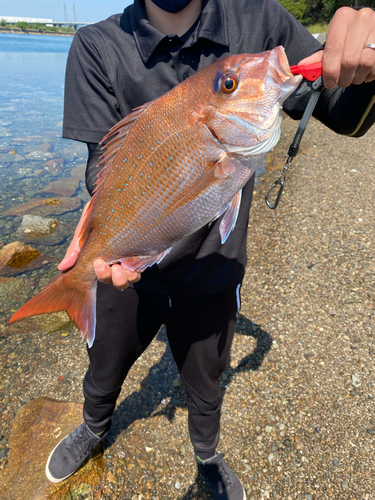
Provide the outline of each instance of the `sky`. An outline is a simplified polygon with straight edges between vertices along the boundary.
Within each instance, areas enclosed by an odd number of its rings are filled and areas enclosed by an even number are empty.
[[[56,21],[64,21],[64,2],[66,7],[67,21],[73,21],[73,4],[74,2],[77,21],[86,22],[97,22],[106,18],[113,14],[122,12],[124,8],[132,2],[132,0],[106,0],[102,1],[94,0],[64,0],[36,0],[13,0],[10,2],[0,2],[0,16],[7,16],[24,17],[47,18]]]

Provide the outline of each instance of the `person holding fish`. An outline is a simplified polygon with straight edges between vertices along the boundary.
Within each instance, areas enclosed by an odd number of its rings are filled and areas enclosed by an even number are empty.
[[[93,198],[86,207],[64,259],[58,267],[63,273],[18,311],[11,321],[65,308],[87,338],[90,364],[84,380],[84,423],[55,447],[46,464],[46,475],[52,482],[59,482],[73,474],[106,437],[121,387],[131,366],[152,341],[162,324],[166,325],[169,343],[186,390],[189,430],[197,465],[215,500],[242,500],[246,498],[241,482],[218,451],[222,398],[219,377],[226,366],[240,304],[239,290],[245,272],[247,227],[254,183],[254,172],[280,137],[281,106],[292,118],[301,119],[312,85],[291,74],[289,64],[322,62],[324,88],[313,115],[338,133],[354,136],[363,135],[375,121],[375,12],[371,9],[340,8],[329,25],[325,50],[276,0],[135,0],[123,13],[77,31],[67,63],[63,137],[88,143],[86,185]],[[101,142],[105,135],[104,159]]]

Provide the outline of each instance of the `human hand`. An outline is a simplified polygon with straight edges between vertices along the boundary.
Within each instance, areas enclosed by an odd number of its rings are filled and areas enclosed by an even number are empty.
[[[322,60],[323,72],[323,78],[325,87],[330,89],[336,86],[346,87],[352,84],[359,84],[375,80],[375,48],[365,48],[365,44],[375,44],[375,11],[369,8],[364,8],[360,10],[356,10],[349,7],[342,7],[336,11],[327,29],[327,37],[324,50],[316,53],[300,62],[300,64],[311,64]]]
[[[93,262],[93,266],[98,280],[103,283],[107,284],[111,283],[118,289],[122,290],[128,287],[130,283],[136,282],[140,280],[142,274],[125,269],[120,264],[116,264],[109,266],[103,259],[98,259]],[[67,250],[64,258],[57,267],[61,271],[66,271],[73,267],[77,260],[81,249],[79,245],[79,236],[85,215],[88,207],[88,202],[84,208],[81,218],[75,230],[73,238]]]

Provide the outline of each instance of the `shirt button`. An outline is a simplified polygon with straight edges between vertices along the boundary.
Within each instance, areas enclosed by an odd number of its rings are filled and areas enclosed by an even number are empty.
[[[186,73],[184,73],[182,76],[183,80],[185,80],[190,76]]]

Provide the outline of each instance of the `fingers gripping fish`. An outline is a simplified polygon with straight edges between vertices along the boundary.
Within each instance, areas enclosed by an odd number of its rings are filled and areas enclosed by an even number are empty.
[[[256,55],[244,54],[227,57],[200,71],[159,98],[139,108],[117,124],[103,140],[106,144],[102,161],[105,165],[97,179],[94,193],[86,213],[80,236],[81,253],[73,268],[60,274],[39,293],[18,310],[11,319],[11,323],[29,316],[65,310],[78,327],[90,347],[94,341],[96,316],[96,278],[92,263],[100,257],[110,264],[121,262],[126,269],[142,271],[163,259],[175,243],[221,216],[220,231],[222,244],[226,241],[235,225],[240,205],[242,188],[263,162],[267,153],[279,141],[282,104],[298,85],[302,77],[292,75],[283,48],[278,48]]]

